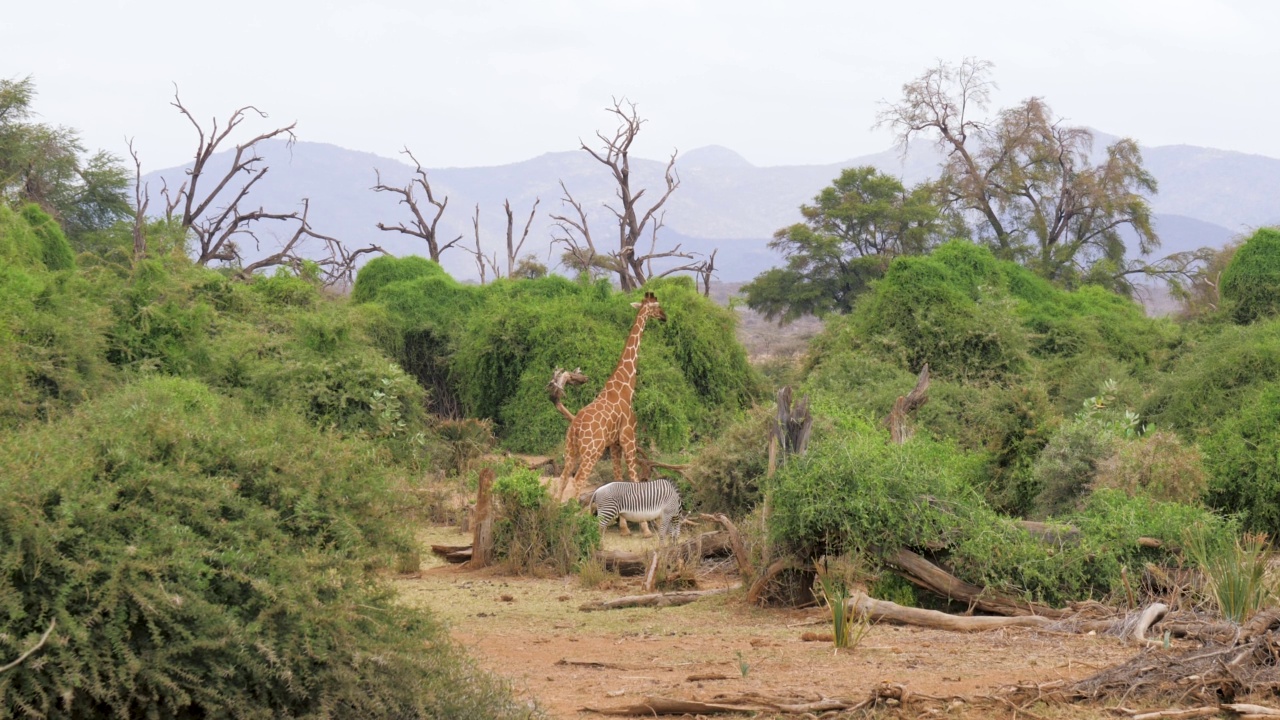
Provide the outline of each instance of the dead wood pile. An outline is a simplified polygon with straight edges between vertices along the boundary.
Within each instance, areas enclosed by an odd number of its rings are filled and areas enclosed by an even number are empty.
[[[1245,625],[1234,628],[1233,637],[1223,638],[1229,623],[1203,623],[1207,642],[1201,647],[1189,650],[1176,650],[1154,647],[1142,652],[1124,664],[1104,670],[1076,683],[1065,691],[1069,699],[1120,700],[1131,698],[1171,698],[1183,703],[1192,700],[1203,703],[1231,702],[1240,697],[1256,693],[1280,691],[1280,609],[1258,614]],[[1182,630],[1190,629],[1194,624],[1182,623]]]

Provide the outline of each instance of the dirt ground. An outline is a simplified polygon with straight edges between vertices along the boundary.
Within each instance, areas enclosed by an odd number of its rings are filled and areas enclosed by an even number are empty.
[[[640,579],[614,579],[598,588],[584,588],[578,578],[527,578],[507,576],[493,570],[468,571],[425,554],[421,573],[394,579],[404,603],[431,609],[449,624],[453,636],[486,668],[507,678],[520,696],[535,702],[553,718],[604,717],[584,709],[628,705],[653,695],[710,701],[718,694],[758,694],[814,700],[823,697],[864,699],[879,682],[901,683],[912,693],[940,698],[926,703],[925,715],[970,718],[986,717],[1071,718],[1114,717],[1103,708],[1037,704],[1023,712],[982,697],[1009,685],[1078,679],[1131,657],[1139,650],[1112,637],[1011,629],[972,635],[882,624],[873,626],[856,650],[835,652],[829,642],[802,641],[802,633],[830,631],[820,610],[767,610],[747,606],[735,592],[679,607],[580,612],[581,604],[639,592]],[[422,534],[424,544],[468,545],[469,538],[449,528],[433,528]],[[735,583],[728,563],[699,577],[701,589]],[[621,537],[614,531],[606,535],[604,548],[635,550],[657,541]]]

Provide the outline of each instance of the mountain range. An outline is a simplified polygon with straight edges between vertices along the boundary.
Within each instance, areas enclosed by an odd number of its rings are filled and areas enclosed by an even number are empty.
[[[717,278],[727,283],[748,280],[783,260],[766,246],[775,230],[801,220],[799,209],[848,167],[870,164],[910,185],[936,175],[941,157],[935,147],[918,142],[904,154],[892,150],[825,165],[757,167],[727,147],[707,146],[678,155],[676,165],[681,184],[667,202],[658,243],[705,254],[717,249]],[[583,151],[550,152],[521,162],[489,167],[430,168],[426,171],[436,198],[449,198],[439,226],[440,238],[464,237],[458,245],[475,248],[472,220],[479,204],[482,250],[505,257],[505,218],[501,203],[510,200],[519,233],[536,198],[541,200],[522,254],[531,254],[554,269],[561,251],[551,246],[555,228],[549,215],[573,213],[562,202],[561,180],[588,213],[592,233],[599,247],[615,237],[616,226],[605,204],[614,200],[615,187],[609,171]],[[406,186],[415,167],[395,159],[321,143],[267,141],[258,148],[269,170],[245,203],[278,212],[298,208],[302,198],[309,198],[311,227],[356,248],[374,242],[395,255],[427,254],[424,242],[399,233],[379,231],[376,223],[408,223],[411,215],[394,194],[373,192],[379,172],[385,185]],[[1157,256],[1204,246],[1217,247],[1256,227],[1280,223],[1280,159],[1185,145],[1143,147],[1144,164],[1159,182],[1159,193],[1150,200],[1162,246]],[[660,195],[665,162],[631,158],[632,188],[650,188],[644,200]],[[473,256],[454,247],[441,258],[446,269],[461,280],[479,277]],[[146,174],[143,179],[154,191],[165,181],[171,189],[182,183],[187,165]],[[207,173],[224,174],[232,156],[226,151],[211,158]],[[250,259],[270,252],[271,233],[265,233],[261,249],[243,248]],[[1115,139],[1095,131],[1097,148]],[[279,236],[292,233],[282,227]]]

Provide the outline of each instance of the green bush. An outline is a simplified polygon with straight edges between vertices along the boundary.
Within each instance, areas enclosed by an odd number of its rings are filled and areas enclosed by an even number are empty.
[[[1158,427],[1175,429],[1185,438],[1198,440],[1212,433],[1258,393],[1261,387],[1280,379],[1280,319],[1259,321],[1247,326],[1227,325],[1209,329],[1204,337],[1191,341],[1167,372],[1157,378],[1143,409],[1143,418]]]
[[[761,501],[761,491],[768,464],[768,439],[772,424],[773,413],[769,407],[757,407],[747,412],[743,417],[727,426],[718,437],[711,439],[698,452],[691,463],[687,477],[692,488],[691,505],[706,513],[725,513],[732,517],[743,517]]]
[[[556,502],[540,482],[537,473],[524,467],[508,466],[494,481],[492,491],[496,506],[494,529],[494,554],[508,570],[520,573],[550,573],[565,576],[601,544],[597,520],[575,503]]]
[[[1236,323],[1245,324],[1280,314],[1280,228],[1262,228],[1255,232],[1236,252],[1231,262],[1222,273],[1220,286],[1223,299],[1227,302],[1230,315]]]
[[[431,277],[447,277],[447,273],[436,263],[420,256],[412,255],[397,258],[389,255],[384,255],[372,259],[361,268],[352,291],[352,301],[357,302],[368,302],[378,295],[379,291],[386,286],[396,282]]]
[[[1123,567],[1135,572],[1145,561],[1172,562],[1167,551],[1143,548],[1136,543],[1139,536],[1155,537],[1177,545],[1183,527],[1198,521],[1226,535],[1233,528],[1202,508],[1158,501],[1102,488],[1086,498],[1080,510],[1063,518],[1082,529],[1079,544],[1053,545],[1034,539],[1014,521],[993,511],[976,488],[985,460],[919,437],[899,446],[888,444],[882,432],[865,423],[860,429],[815,443],[808,455],[787,461],[775,478],[770,532],[776,546],[805,560],[848,552],[869,552],[881,559],[903,547],[935,557],[964,581],[1056,604],[1109,593],[1119,589]]]
[[[1280,538],[1280,431],[1280,383],[1271,383],[1260,388],[1255,396],[1243,405],[1236,414],[1222,420],[1216,429],[1204,442],[1205,465],[1210,477],[1206,502],[1219,511],[1240,515],[1244,529],[1263,532]]]
[[[496,681],[473,669],[432,617],[402,608],[368,572],[412,546],[408,535],[394,523],[400,501],[374,447],[317,430],[288,413],[255,414],[188,379],[154,378],[131,384],[53,425],[38,425],[0,438],[0,657],[13,658],[54,619],[55,637],[34,658],[0,676],[0,704],[5,714],[50,717],[518,717],[526,714]]]
[[[770,533],[773,541],[803,559],[834,556],[872,546],[889,550],[899,547],[927,547],[954,537],[976,512],[989,512],[974,486],[983,463],[980,458],[964,454],[947,445],[919,438],[900,446],[889,444],[886,434],[867,423],[837,440],[816,441],[805,456],[793,457],[778,470],[773,487]]]
[[[1032,478],[1037,491],[1034,507],[1040,516],[1055,516],[1074,509],[1094,482],[1100,463],[1112,455],[1118,440],[1105,424],[1093,418],[1078,418],[1061,426],[1035,460],[1032,470]]]
[[[1140,438],[1121,440],[1112,456],[1098,464],[1094,488],[1112,488],[1133,495],[1141,494],[1162,501],[1196,504],[1201,501],[1207,489],[1207,478],[1201,453],[1195,445],[1184,444],[1177,435],[1170,432],[1153,431]]]
[[[453,416],[464,415],[492,420],[504,447],[517,452],[550,453],[563,439],[567,424],[546,397],[545,387],[556,367],[579,368],[592,380],[588,385],[569,388],[563,403],[573,411],[592,400],[616,367],[635,315],[635,294],[615,293],[607,282],[583,284],[555,276],[523,280],[502,279],[483,286],[464,286],[429,266],[430,272],[400,280],[385,262],[368,286],[374,304],[383,306],[400,336],[392,342],[380,342],[432,395],[432,410]],[[665,308],[670,321],[649,323],[642,341],[634,406],[643,443],[670,451],[684,447],[757,396],[760,382],[735,338],[733,315],[699,295],[688,280],[665,280],[649,284]]]

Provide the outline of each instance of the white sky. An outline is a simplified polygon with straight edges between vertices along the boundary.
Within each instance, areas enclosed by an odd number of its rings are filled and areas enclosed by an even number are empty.
[[[871,129],[880,100],[897,100],[902,85],[939,59],[955,62],[970,54],[994,62],[998,106],[1038,94],[1070,122],[1136,138],[1145,145],[1192,144],[1280,157],[1280,42],[1280,1],[1076,0],[1063,3],[973,1],[938,2],[615,0],[310,1],[128,2],[121,0],[10,2],[0,13],[0,78],[34,77],[41,120],[76,127],[88,146],[125,154],[124,136],[133,136],[147,171],[185,163],[195,151],[194,130],[168,105],[176,82],[187,105],[203,121],[251,103],[270,113],[271,120],[244,127],[259,130],[297,120],[299,138],[392,156],[407,144],[427,167],[496,165],[577,147],[577,139],[614,125],[603,109],[615,94],[636,101],[648,122],[634,152],[653,159],[714,143],[732,148],[757,165],[832,163],[888,148],[889,131]]]

